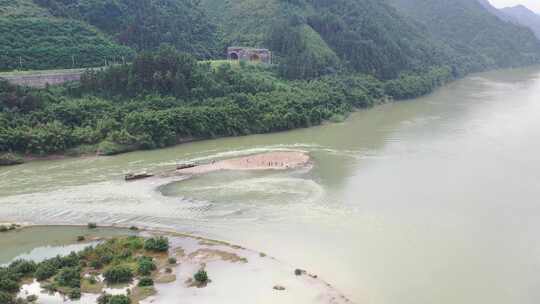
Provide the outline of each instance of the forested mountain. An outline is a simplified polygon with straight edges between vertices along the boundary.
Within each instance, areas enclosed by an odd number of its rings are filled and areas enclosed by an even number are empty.
[[[42,69],[101,66],[107,62],[118,62],[124,59],[130,61],[137,51],[155,50],[163,43],[173,44],[179,50],[195,55],[199,59],[214,58],[222,54],[224,47],[216,30],[196,3],[190,0],[76,0],[72,1],[54,0],[0,0],[0,70],[8,70],[19,68],[22,62],[22,69]]]
[[[394,5],[401,11],[425,26],[426,31],[448,44],[460,57],[460,63],[465,65],[469,71],[477,71],[491,68],[520,66],[538,62],[540,51],[540,43],[529,29],[502,20],[488,11],[478,1],[462,0],[390,0]]]
[[[531,29],[540,40],[540,16],[526,7],[522,5],[517,6],[502,8],[501,11],[505,14],[511,17],[516,23],[527,27]]]
[[[30,0],[0,0],[0,70],[8,70],[19,68],[22,63],[22,68],[29,69],[64,68],[103,65],[105,60],[112,60],[123,56],[129,58],[134,56],[134,51],[118,44],[94,27],[84,22],[54,17],[45,9],[38,6]]]
[[[448,61],[449,54],[428,36],[383,1],[375,0],[297,0],[293,1],[271,0],[202,0],[201,3],[223,34],[226,45],[266,46],[276,52],[278,61],[283,63],[284,73],[287,77],[294,78],[314,77],[340,70],[369,73],[381,78],[393,78],[402,72],[423,69]]]
[[[209,23],[205,14],[198,6],[197,1],[187,0],[76,0],[69,1],[60,0],[34,0],[34,2],[45,8],[53,15],[57,17],[84,21],[112,37],[119,43],[130,47],[138,51],[155,50],[163,43],[171,44],[181,51],[190,53],[202,59],[214,58],[222,53],[220,38],[217,34],[213,25]]]
[[[507,7],[499,9],[494,7],[488,0],[478,0],[481,5],[485,8],[491,13],[496,16],[500,19],[504,21],[509,22],[526,27],[532,30],[540,40],[540,16],[526,7],[522,5],[518,5],[511,7]]]
[[[218,59],[224,57],[225,48],[232,45],[266,47],[273,51],[282,75],[292,79],[307,79],[338,72],[367,73],[382,79],[392,79],[403,73],[426,71],[434,67],[448,66],[456,76],[489,68],[525,65],[537,61],[540,53],[540,43],[526,30],[498,19],[484,9],[479,2],[466,0],[214,0],[0,0],[0,43],[0,69],[6,70],[16,68],[22,59],[24,68],[51,68],[80,67],[103,64],[104,60],[117,61],[122,57],[130,59],[137,52],[155,50],[163,43],[172,44],[177,50],[191,54],[200,59]]]
[[[487,11],[496,16],[500,19],[504,21],[511,22],[515,23],[515,20],[510,16],[506,14],[501,10],[500,10],[492,5],[489,1],[490,0],[477,0]]]
[[[69,151],[99,151],[106,154],[167,146],[191,139],[270,132],[319,124],[325,120],[342,120],[353,108],[366,107],[388,100],[411,98],[429,93],[438,86],[472,71],[539,63],[540,43],[529,29],[500,20],[475,1],[469,0],[0,0],[0,69],[15,69],[18,55],[29,68],[53,68],[76,66],[102,65],[103,59],[116,60],[123,55],[129,63],[112,66],[106,69],[89,71],[76,83],[37,89],[18,87],[0,81],[0,159],[4,152],[44,155]],[[267,47],[272,50],[276,64],[270,66],[242,63],[205,62],[200,59],[221,59],[229,45]]]

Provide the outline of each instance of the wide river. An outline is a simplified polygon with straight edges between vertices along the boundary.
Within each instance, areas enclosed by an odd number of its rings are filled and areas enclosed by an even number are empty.
[[[273,134],[203,141],[155,151],[138,152],[112,157],[38,161],[14,167],[0,169],[0,219],[46,224],[99,222],[170,228],[234,242],[272,255],[294,266],[311,270],[333,284],[357,303],[392,304],[477,304],[540,303],[540,68],[479,73],[450,84],[423,98],[390,104],[354,113],[343,123]],[[158,171],[173,168],[176,162],[230,157],[272,150],[305,150],[313,157],[314,169],[289,172],[244,173],[222,172],[183,181],[159,178],[127,183],[122,180],[124,172],[143,170]]]

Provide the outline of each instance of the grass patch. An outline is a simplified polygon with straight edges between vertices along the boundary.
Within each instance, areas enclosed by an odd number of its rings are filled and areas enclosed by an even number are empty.
[[[105,286],[103,282],[99,282],[95,279],[93,280],[89,278],[83,278],[81,281],[81,292],[86,293],[96,294],[100,294]]]
[[[124,145],[116,143],[114,143],[110,141],[103,141],[98,145],[97,154],[103,156],[108,156],[115,155],[128,152],[133,151],[137,149],[137,147],[129,145]]]
[[[92,145],[83,145],[73,148],[67,150],[65,154],[68,156],[76,157],[77,156],[90,155],[95,154],[98,150],[98,146],[99,145],[96,144]]]
[[[131,293],[129,297],[131,301],[131,304],[137,304],[149,297],[156,294],[157,293],[154,287],[153,286],[143,287],[138,287],[138,286],[131,289]]]
[[[329,119],[330,122],[337,123],[341,123],[345,121],[346,120],[346,116],[341,114],[333,114]]]

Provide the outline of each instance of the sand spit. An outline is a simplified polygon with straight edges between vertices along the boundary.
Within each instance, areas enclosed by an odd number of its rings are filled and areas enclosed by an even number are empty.
[[[305,271],[300,271],[265,254],[227,243],[173,233],[165,234],[171,242],[172,251],[177,259],[178,265],[174,270],[175,280],[165,284],[159,284],[155,286],[157,293],[142,301],[141,304],[149,304],[174,303],[182,298],[182,303],[193,304],[201,303],[216,304],[228,303],[243,304],[272,304],[276,303],[285,304],[311,303],[330,304],[340,304],[351,303],[347,298],[329,284],[312,274]],[[193,284],[193,274],[200,269],[205,269],[211,281],[203,287],[198,287]]]
[[[310,162],[310,158],[308,154],[304,152],[294,151],[279,151],[253,155],[237,158],[215,161],[210,163],[197,166],[190,168],[180,169],[175,172],[182,174],[203,174],[216,171],[229,170],[284,170],[298,168],[306,165]]]
[[[168,237],[170,244],[169,253],[162,258],[156,258],[159,270],[153,275],[155,283],[155,292],[147,294],[136,301],[141,304],[162,304],[177,303],[179,298],[185,304],[193,303],[222,304],[222,303],[249,304],[255,303],[262,304],[297,304],[301,303],[340,304],[351,303],[344,295],[316,275],[281,262],[265,254],[221,241],[213,240],[170,231],[148,230],[141,229],[138,234],[145,237],[162,235]],[[33,295],[38,296],[38,303],[55,304],[94,304],[99,294],[83,292],[80,300],[70,300],[58,293],[50,294],[45,292],[39,282],[32,281],[23,286],[18,296],[25,297]],[[192,275],[201,269],[207,270],[210,281],[202,287],[194,283]],[[105,288],[104,291],[111,294],[127,294],[137,292],[136,281],[129,286],[120,288]],[[176,262],[172,265],[165,259],[172,256],[176,258]]]

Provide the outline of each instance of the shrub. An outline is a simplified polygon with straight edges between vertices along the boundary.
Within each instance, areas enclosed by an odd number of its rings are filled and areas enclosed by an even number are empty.
[[[125,266],[119,265],[118,266],[114,266],[105,271],[103,275],[106,281],[111,284],[118,283],[127,283],[131,281],[133,277],[133,272],[131,268]]]
[[[4,304],[14,304],[15,302],[15,301],[12,295],[6,292],[0,291],[0,303]]]
[[[17,293],[19,290],[19,285],[17,281],[11,279],[5,278],[1,279],[0,280],[0,291],[6,292],[9,293]]]
[[[91,229],[95,229],[97,228],[97,224],[92,222],[91,222],[87,224],[88,228]]]
[[[81,278],[80,273],[80,269],[75,267],[71,267],[73,268],[65,268],[61,270],[55,278],[55,281],[61,286],[73,288],[80,288],[80,284]]]
[[[345,121],[346,119],[346,117],[344,115],[340,114],[336,114],[332,115],[329,119],[331,122],[336,123],[340,123]]]
[[[61,267],[75,267],[79,265],[80,263],[80,259],[78,254],[74,252],[71,252],[69,255],[62,257],[60,263],[61,263]]]
[[[195,273],[194,277],[195,281],[201,284],[207,283],[209,279],[207,272],[203,269],[202,269]]]
[[[37,267],[34,275],[35,277],[38,281],[42,281],[47,279],[55,275],[58,269],[53,263],[46,261],[42,261]]]
[[[56,284],[50,283],[43,283],[39,285],[41,286],[41,288],[46,291],[50,293],[53,293],[58,291]]]
[[[137,270],[138,274],[143,275],[150,275],[152,271],[156,269],[157,268],[155,264],[152,260],[152,258],[145,257],[141,257],[138,262],[138,266]]]
[[[123,295],[116,295],[102,294],[99,298],[98,296],[97,303],[100,304],[129,304],[132,302],[131,301],[127,296]]]
[[[135,231],[139,230],[139,228],[135,226],[131,226],[129,229],[133,231]]]
[[[139,282],[138,285],[140,287],[145,287],[152,286],[154,285],[154,281],[149,277],[142,277]]]
[[[74,288],[69,292],[68,297],[73,300],[81,298],[81,292],[79,288]]]
[[[169,247],[169,243],[168,238],[159,236],[161,237],[150,238],[145,241],[144,245],[144,249],[150,251],[163,252],[167,251]]]
[[[103,255],[99,257],[99,261],[102,265],[106,265],[112,262],[114,258],[113,255],[109,254],[103,254]]]
[[[84,241],[85,239],[85,237],[83,236],[77,236],[77,241],[80,242]]]
[[[131,300],[125,295],[115,295],[111,297],[108,303],[109,304],[130,304],[131,302]]]
[[[23,158],[19,156],[12,153],[0,153],[0,166],[7,166],[21,164],[24,162]]]
[[[99,144],[97,153],[101,156],[109,156],[123,153],[131,151],[136,149],[137,148],[133,146],[120,144],[112,142],[108,140],[105,140]]]
[[[97,269],[101,269],[103,266],[103,264],[98,260],[92,260],[91,262],[90,260],[89,266],[97,270]]]
[[[37,267],[36,263],[32,261],[20,260],[16,260],[9,265],[9,269],[14,273],[18,274],[21,276],[27,276],[31,275],[35,272]]]
[[[3,225],[0,225],[0,232],[7,232],[9,230],[7,226]]]
[[[123,246],[132,250],[138,250],[143,248],[144,246],[144,239],[141,238],[136,236],[130,236],[123,240]]]
[[[97,300],[97,304],[108,304],[112,296],[108,294],[103,293],[103,294],[99,296]]]
[[[128,248],[125,248],[119,253],[118,257],[119,257],[123,259],[125,259],[133,255],[133,251],[132,250]]]
[[[97,284],[97,279],[95,278],[97,277],[91,276],[87,278],[87,280],[89,283],[89,284],[93,285]]]

